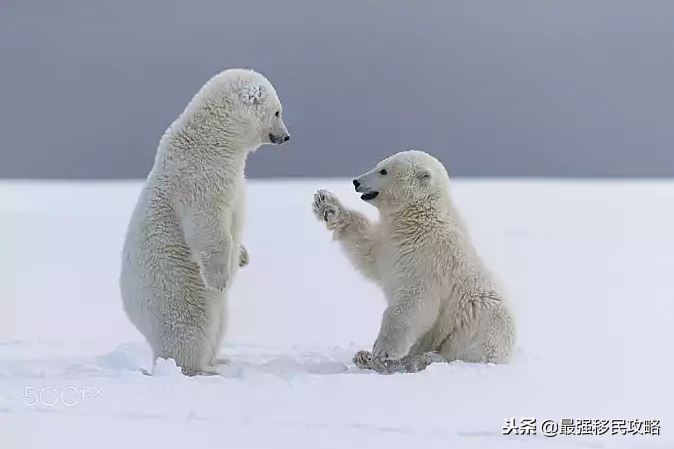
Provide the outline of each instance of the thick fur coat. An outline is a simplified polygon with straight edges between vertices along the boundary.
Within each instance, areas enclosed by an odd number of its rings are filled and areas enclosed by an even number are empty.
[[[145,337],[152,349],[154,358],[172,358],[187,376],[214,372],[208,368],[217,364],[219,347],[227,328],[227,293],[239,267],[248,265],[248,253],[241,241],[245,200],[245,162],[248,154],[264,144],[281,144],[290,138],[282,118],[281,104],[273,87],[265,77],[252,70],[231,68],[211,78],[198,92],[161,138],[153,166],[133,210],[123,246],[120,285],[123,307],[130,320]]]
[[[381,217],[374,223],[359,212],[345,208],[332,193],[319,189],[314,198],[313,209],[317,218],[325,223],[355,268],[365,277],[381,287],[388,303],[372,351],[360,351],[353,360],[358,366],[383,372],[400,371],[417,371],[433,361],[451,361],[507,363],[512,355],[515,338],[515,324],[506,300],[489,271],[472,245],[469,234],[452,202],[449,191],[449,178],[443,165],[435,158],[421,151],[404,151],[383,160],[374,168],[353,181],[356,191],[362,194],[361,198],[377,208]]]

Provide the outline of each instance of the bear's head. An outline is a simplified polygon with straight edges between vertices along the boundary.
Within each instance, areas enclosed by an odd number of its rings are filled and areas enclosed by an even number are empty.
[[[448,187],[448,175],[443,165],[434,157],[422,151],[416,150],[410,150],[397,153],[381,161],[371,170],[354,179],[353,182],[356,192],[361,193],[361,199],[384,211],[388,209],[395,209],[422,202],[432,201],[446,197],[446,191]]]
[[[248,71],[242,78],[238,94],[238,98],[242,106],[241,111],[251,119],[253,127],[257,132],[262,144],[282,144],[291,139],[282,117],[282,105],[272,84],[262,75],[254,71]]]
[[[253,150],[261,145],[270,144],[282,144],[289,140],[290,136],[282,118],[282,105],[272,84],[261,74],[251,69],[236,68],[225,70],[212,78],[202,89],[193,102],[200,111],[207,111],[204,115],[212,116],[219,123],[225,125],[228,139],[240,143],[242,148]]]
[[[237,108],[234,108],[247,123],[249,131],[253,133],[252,140],[259,139],[261,145],[268,144],[282,144],[291,139],[282,117],[282,105],[272,84],[262,75],[256,71],[243,69],[237,71],[238,81],[234,86],[235,101],[239,103]]]

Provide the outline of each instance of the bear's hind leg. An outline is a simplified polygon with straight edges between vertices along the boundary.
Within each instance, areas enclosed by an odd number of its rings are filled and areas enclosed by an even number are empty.
[[[449,361],[458,360],[468,363],[485,363],[508,364],[512,356],[515,337],[515,330],[512,318],[506,306],[500,303],[494,303],[490,308],[484,307],[474,310],[471,326],[457,329],[442,344],[439,352]],[[485,302],[489,297],[481,299]]]
[[[183,323],[176,325],[175,323],[168,335],[159,341],[157,347],[153,349],[155,362],[158,358],[169,359],[173,359],[177,365],[186,376],[217,374],[213,371],[208,370],[209,363],[213,357],[212,333],[196,326],[189,326]],[[208,323],[212,325],[215,323]]]
[[[155,362],[158,358],[169,359],[173,359],[184,375],[189,376],[213,374],[218,374],[213,371],[207,369],[211,357],[211,346],[205,337],[202,341],[182,342],[167,349],[162,350],[155,353]]]

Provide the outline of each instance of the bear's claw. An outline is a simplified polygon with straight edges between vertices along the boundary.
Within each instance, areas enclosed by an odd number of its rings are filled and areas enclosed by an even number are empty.
[[[340,206],[337,200],[332,193],[326,190],[319,190],[314,194],[313,211],[317,219],[329,223],[333,221],[338,215]]]
[[[250,260],[248,252],[246,248],[242,245],[241,245],[239,253],[239,267],[244,267],[248,265]]]

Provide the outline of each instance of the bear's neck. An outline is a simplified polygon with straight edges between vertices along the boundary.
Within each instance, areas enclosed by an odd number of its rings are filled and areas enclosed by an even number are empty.
[[[435,221],[442,216],[442,211],[437,208],[434,201],[424,201],[397,207],[382,214],[382,218],[391,225],[400,225],[405,226],[409,223],[414,223],[418,221]]]
[[[218,177],[229,178],[237,178],[243,175],[248,154],[257,148],[253,145],[237,141],[232,133],[228,131],[229,125],[221,123],[207,125],[208,132],[204,132],[200,129],[195,129],[191,124],[171,133],[166,140],[164,162],[172,166],[172,172],[201,172]]]
[[[381,213],[381,219],[389,229],[396,234],[401,233],[413,235],[422,235],[433,231],[433,229],[460,226],[460,219],[453,207],[445,198],[430,197],[425,200],[406,205]]]

